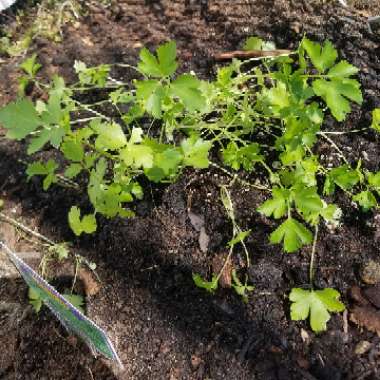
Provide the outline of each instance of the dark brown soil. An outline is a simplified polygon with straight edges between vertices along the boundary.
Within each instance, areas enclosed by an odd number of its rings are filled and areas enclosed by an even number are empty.
[[[86,299],[87,314],[107,330],[126,368],[120,372],[103,359],[95,360],[83,342],[69,336],[52,314],[44,309],[37,317],[27,307],[27,288],[20,279],[0,278],[0,305],[5,305],[0,311],[0,379],[172,379],[256,379],[273,380],[304,379],[309,380],[380,379],[380,341],[376,334],[349,323],[347,331],[343,315],[333,315],[327,332],[315,336],[306,323],[298,323],[290,321],[287,294],[292,287],[307,284],[309,256],[306,249],[297,254],[283,255],[279,248],[268,244],[267,236],[273,225],[254,210],[264,199],[260,193],[236,185],[231,194],[241,228],[254,230],[247,242],[252,261],[248,279],[257,287],[245,305],[229,288],[210,296],[193,285],[191,272],[208,274],[214,257],[223,253],[231,234],[231,226],[219,200],[219,186],[229,180],[215,170],[185,172],[178,183],[166,187],[146,186],[146,198],[136,206],[137,217],[129,220],[103,220],[96,236],[74,239],[66,223],[67,212],[72,204],[84,204],[85,200],[77,193],[57,187],[44,194],[38,180],[26,183],[23,166],[16,161],[24,156],[24,146],[0,138],[0,197],[6,200],[6,213],[16,209],[15,215],[56,241],[71,240],[75,251],[97,263],[102,285],[100,292]],[[63,42],[57,45],[40,37],[32,46],[43,66],[42,75],[63,74],[69,81],[73,79],[72,65],[75,59],[91,64],[122,62],[135,63],[140,46],[154,47],[167,39],[176,39],[182,63],[181,70],[194,70],[205,78],[213,76],[214,68],[211,57],[214,52],[239,48],[247,35],[257,35],[274,41],[279,48],[294,48],[305,33],[317,40],[331,39],[345,58],[360,68],[365,101],[361,109],[356,109],[342,128],[354,129],[369,125],[371,109],[380,106],[380,37],[369,32],[366,17],[380,12],[377,1],[344,10],[337,2],[298,0],[198,1],[164,0],[160,1],[120,0],[110,7],[90,6],[88,14],[78,25],[65,25]],[[379,261],[380,225],[379,214],[358,212],[342,195],[337,200],[344,211],[344,225],[332,234],[323,228],[317,246],[317,286],[338,288],[346,305],[351,306],[348,291],[353,285],[363,286],[359,269],[370,259]],[[361,135],[353,134],[335,140],[349,158],[362,157],[370,170],[380,170],[380,151],[379,138],[369,133]],[[16,97],[17,59],[4,57],[5,63],[0,66],[0,105]],[[201,252],[198,241],[199,234],[191,224],[188,215],[189,204],[192,211],[203,216],[210,241],[207,254]],[[357,343],[366,340],[372,347],[362,355],[354,353]],[[56,284],[63,291],[64,280],[57,275]],[[128,73],[115,71],[114,76],[127,78]]]

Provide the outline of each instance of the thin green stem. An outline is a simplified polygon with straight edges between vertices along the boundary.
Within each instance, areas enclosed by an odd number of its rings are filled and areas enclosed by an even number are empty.
[[[319,227],[318,224],[315,227],[315,229],[313,243],[311,253],[309,271],[309,281],[311,286],[313,287],[314,273],[314,266],[316,250],[316,246],[318,238]]]
[[[59,181],[58,182],[59,185],[63,187],[72,188],[79,191],[80,187],[77,183],[61,174],[57,173],[55,174]],[[24,165],[28,165],[29,163],[21,159],[16,160],[20,163],[21,163]]]
[[[248,269],[251,265],[251,262],[248,250],[245,243],[243,239],[239,242],[242,244],[244,252],[245,252],[247,263],[247,264]],[[236,228],[238,233],[239,233],[243,232],[241,228],[236,223]]]

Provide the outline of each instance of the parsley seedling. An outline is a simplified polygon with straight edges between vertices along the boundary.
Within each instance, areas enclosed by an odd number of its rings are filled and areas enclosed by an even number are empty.
[[[25,97],[0,108],[0,123],[7,131],[7,138],[27,141],[29,156],[49,147],[60,151],[65,161],[59,163],[52,160],[29,163],[27,170],[28,177],[43,176],[43,188],[82,177],[93,210],[84,217],[76,206],[71,209],[68,218],[70,226],[76,235],[94,232],[97,228],[95,215],[131,217],[135,214],[128,205],[144,196],[141,184],[143,177],[157,183],[174,182],[186,167],[206,170],[210,165],[210,151],[217,153],[221,162],[212,164],[235,178],[244,170],[257,182],[250,185],[258,190],[264,190],[267,197],[257,209],[264,217],[277,219],[278,224],[268,236],[270,243],[280,245],[285,252],[295,252],[311,244],[314,230],[322,223],[338,225],[341,212],[333,202],[336,192],[342,192],[367,211],[378,207],[380,192],[380,172],[367,172],[359,160],[347,159],[334,138],[336,134],[362,132],[358,130],[340,132],[329,130],[324,122],[325,115],[330,115],[338,123],[344,121],[351,110],[351,103],[361,104],[363,100],[360,85],[356,77],[359,69],[340,58],[330,40],[321,44],[304,37],[296,51],[277,57],[241,61],[234,59],[230,65],[217,68],[215,80],[201,80],[192,72],[177,75],[176,43],[171,41],[159,46],[154,53],[143,47],[137,67],[121,64],[116,66],[133,68],[137,76],[132,82],[124,83],[111,78],[112,65],[89,67],[83,62],[74,63],[79,82],[68,86],[62,78],[55,76],[50,83],[41,83],[34,77],[39,68],[34,56],[26,61],[22,68],[38,87],[47,93],[34,103]],[[242,244],[249,266],[249,256],[244,243],[247,232],[239,228],[224,198],[223,202],[233,226],[229,257],[235,244]],[[326,167],[316,148],[322,138],[339,159],[333,167]],[[304,295],[296,300],[304,302],[315,316],[313,305],[319,302],[324,305],[331,301],[326,295],[313,290],[308,298]],[[81,103],[76,95],[103,88],[103,98],[92,104]],[[245,49],[274,49],[256,36],[246,41]],[[197,285],[210,290],[216,290],[218,275],[208,282],[195,275]],[[377,108],[373,113],[371,128],[380,132],[380,114]],[[83,118],[77,118],[82,111],[89,115]],[[323,322],[311,325],[319,329]],[[304,312],[294,318],[306,316]],[[321,320],[326,321],[326,312]]]

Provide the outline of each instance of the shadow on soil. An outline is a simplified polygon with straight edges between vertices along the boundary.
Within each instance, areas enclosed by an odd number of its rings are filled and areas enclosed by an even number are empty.
[[[164,238],[149,217],[144,219],[138,217],[127,221],[117,220],[103,222],[103,226],[99,226],[99,233],[74,242],[85,252],[102,252],[98,257],[89,257],[94,261],[106,263],[107,268],[118,272],[123,282],[120,286],[124,289],[133,289],[137,286],[148,289],[154,300],[154,305],[162,314],[162,318],[171,322],[189,341],[189,345],[195,347],[207,337],[217,336],[216,344],[227,352],[234,354],[241,363],[248,359],[255,359],[260,352],[260,359],[267,362],[267,379],[283,378],[278,371],[291,378],[285,367],[292,368],[293,353],[287,342],[282,339],[276,326],[267,324],[260,316],[250,317],[247,313],[246,305],[229,290],[227,294],[209,295],[194,286],[191,275],[191,265],[186,262],[173,262],[169,256],[162,257],[158,252],[162,248],[161,243]],[[72,240],[73,237],[66,224],[67,212],[71,205],[83,203],[83,199],[71,191],[56,186],[48,192],[43,192],[39,179],[26,183],[23,165],[17,163],[17,157],[23,156],[19,144],[0,144],[0,173],[1,189],[7,197],[21,204],[24,215],[30,215],[43,221],[42,232],[47,232],[55,241]],[[28,317],[29,330],[25,333],[35,347],[33,350],[43,366],[45,352],[51,353],[50,347],[59,343],[67,346],[68,353],[76,351],[60,337],[63,330],[57,328],[58,323],[50,313],[44,312],[38,319]],[[270,351],[270,347],[275,347],[281,350],[280,355]],[[25,296],[26,285],[19,284],[22,289],[21,293]],[[38,337],[33,338],[35,331],[44,331]],[[141,270],[157,266],[158,270]],[[44,343],[44,336],[48,337],[48,345]],[[0,290],[9,285],[2,283]],[[50,329],[58,333],[49,335]],[[65,363],[55,363],[61,368]],[[263,352],[263,345],[268,351]]]

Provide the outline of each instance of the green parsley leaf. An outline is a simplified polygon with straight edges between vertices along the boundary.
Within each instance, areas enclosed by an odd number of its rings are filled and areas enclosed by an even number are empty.
[[[143,145],[128,145],[127,147],[120,151],[120,157],[124,162],[127,166],[131,166],[137,169],[140,168],[148,169],[152,168],[153,164],[153,160],[154,158],[152,149],[148,146]]]
[[[109,96],[110,100],[113,105],[116,105],[120,103],[125,104],[132,102],[134,99],[134,97],[131,92],[128,92],[121,88],[118,89],[110,93]]]
[[[140,61],[138,65],[138,69],[144,74],[152,77],[156,77],[160,78],[170,76],[175,72],[177,68],[176,55],[176,43],[172,41],[158,47],[157,51],[157,57],[150,53],[148,49],[144,48],[140,51]]]
[[[84,150],[82,144],[70,138],[66,138],[62,144],[61,146],[61,150],[64,155],[66,159],[76,162],[80,162],[83,160],[84,156]]]
[[[195,274],[195,272],[192,276],[194,282],[197,287],[202,288],[212,293],[218,288],[218,277],[215,275],[212,276],[212,280],[210,282],[206,281],[198,274]]]
[[[169,148],[160,153],[156,153],[154,161],[154,165],[162,169],[166,175],[168,175],[176,171],[183,157],[181,153],[177,149],[173,148]]]
[[[353,196],[353,200],[359,204],[363,209],[365,211],[367,211],[377,206],[377,201],[375,197],[371,191],[367,190],[359,193]]]
[[[380,132],[380,108],[377,108],[372,111],[372,119],[371,128],[377,131],[378,132]]]
[[[276,230],[271,233],[270,238],[270,242],[279,244],[283,240],[285,252],[294,252],[300,248],[304,245],[311,243],[313,237],[311,232],[303,225],[296,220],[290,217],[279,226]]]
[[[126,193],[119,184],[115,183],[108,185],[104,180],[104,176],[107,168],[107,164],[106,160],[102,158],[98,162],[95,169],[92,169],[90,173],[90,180],[88,186],[88,192],[91,203],[94,205],[96,211],[101,213],[110,218],[119,215],[123,217],[130,217],[134,215],[132,211],[122,208],[122,203],[131,200],[131,195]]]
[[[250,50],[261,50],[264,42],[261,38],[254,36],[250,37],[245,41],[243,48],[243,50],[249,51]]]
[[[136,168],[136,169],[141,168],[148,169],[152,168],[154,159],[153,150],[149,145],[149,143],[145,144],[142,137],[143,133],[142,129],[136,127],[132,129],[131,136],[128,142],[126,147],[120,151],[120,157],[128,167],[129,166]]]
[[[323,47],[317,42],[313,42],[306,38],[303,38],[302,45],[306,51],[310,58],[313,64],[318,70],[319,72],[323,73],[334,64],[338,56],[337,52],[330,41],[325,41]]]
[[[275,116],[279,116],[281,110],[290,106],[291,102],[291,98],[286,86],[283,82],[277,82],[276,86],[269,89],[264,88],[262,92],[264,99],[268,105],[272,110],[272,111]]]
[[[320,215],[328,222],[336,224],[339,223],[342,214],[342,210],[337,206],[334,204],[326,204],[324,201],[324,206],[322,210],[320,211]]]
[[[61,295],[70,303],[84,314],[85,313],[84,306],[84,300],[83,296],[75,294],[69,293],[65,293]]]
[[[323,207],[323,204],[321,199],[317,192],[317,187],[308,187],[298,186],[293,189],[293,195],[296,207],[299,212],[306,218],[311,217],[318,217],[319,214]]]
[[[176,173],[181,162],[183,157],[180,151],[176,148],[168,148],[160,152],[154,153],[154,159],[153,166],[150,170],[145,170],[145,173],[150,180],[155,182],[159,182],[163,179],[172,175]]]
[[[27,177],[28,182],[32,176],[39,175],[44,175],[45,177],[43,183],[43,188],[45,191],[49,188],[52,183],[57,183],[58,180],[55,174],[56,169],[58,168],[58,164],[53,160],[51,159],[45,164],[39,161],[40,162],[35,162],[28,164],[26,171]]]
[[[141,143],[143,140],[143,131],[142,129],[138,127],[134,127],[132,130],[130,138],[128,143],[130,144],[134,144]]]
[[[67,242],[62,242],[64,243],[60,243],[54,244],[55,245],[49,247],[49,251],[53,253],[57,256],[58,260],[61,261],[67,259],[69,256],[69,250]]]
[[[162,117],[162,103],[164,99],[165,95],[165,90],[158,80],[146,80],[144,81],[135,81],[136,91],[136,95],[138,100],[142,101],[143,106],[149,114],[158,119]]]
[[[162,73],[161,74],[160,66],[156,57],[151,53],[149,51],[147,48],[143,48],[140,52],[140,61],[138,65],[138,69],[143,73],[150,76],[157,77],[161,77]]]
[[[369,186],[377,192],[380,197],[380,171],[376,173],[367,172],[367,179]]]
[[[10,103],[4,107],[0,109],[0,123],[8,130],[7,135],[8,139],[13,139],[20,140],[24,138],[37,129],[41,125],[41,121],[36,110],[35,109],[33,103],[28,99],[22,99],[15,102]]]
[[[227,243],[228,248],[229,247],[232,247],[239,243],[243,242],[250,234],[251,232],[251,230],[246,230],[248,231],[241,231],[231,240]]]
[[[75,178],[82,170],[82,165],[78,163],[71,163],[66,169],[64,173],[64,176],[70,179]]]
[[[269,217],[272,215],[276,220],[282,217],[286,214],[288,207],[290,193],[289,190],[275,187],[272,191],[272,198],[264,202],[258,209],[259,212]]]
[[[91,85],[100,87],[104,87],[107,81],[108,75],[110,71],[110,65],[104,64],[94,67],[87,67],[85,63],[80,61],[75,61],[74,68],[79,78],[81,84],[86,85]]]
[[[339,121],[343,121],[351,109],[348,99],[357,103],[357,104],[361,104],[363,100],[359,82],[353,79],[333,79],[329,81],[322,79],[313,80],[312,86],[315,94],[323,98],[334,117]]]
[[[187,166],[191,166],[199,169],[208,168],[209,164],[208,154],[211,147],[211,141],[204,141],[203,139],[194,135],[184,140],[181,143],[181,147],[184,158],[183,162]]]
[[[95,147],[100,150],[117,150],[126,145],[127,141],[126,137],[120,125],[114,122],[112,123],[102,123],[99,121],[91,125],[92,127],[98,135],[95,141]]]
[[[51,136],[51,130],[49,129],[41,129],[43,130],[39,131],[38,136],[33,138],[30,142],[27,149],[27,154],[30,155],[42,149],[43,146],[50,140]]]
[[[236,270],[232,270],[232,280],[233,280],[232,284],[231,284],[237,294],[242,297],[243,302],[247,303],[248,301],[248,297],[247,292],[252,292],[255,288],[254,286],[250,285],[247,284],[247,279],[244,284],[241,282],[237,275]]]
[[[348,77],[357,74],[359,70],[358,68],[350,64],[347,61],[343,60],[339,62],[328,71],[328,76],[331,77]]]
[[[357,170],[352,169],[346,164],[342,165],[329,171],[329,173],[327,174],[324,186],[324,194],[330,195],[334,192],[335,188],[335,184],[344,190],[350,190],[360,181],[360,177]]]
[[[79,236],[83,233],[91,234],[96,231],[97,227],[96,219],[94,214],[84,215],[81,220],[81,213],[80,209],[76,206],[72,206],[68,215],[69,224],[75,235]]]
[[[286,150],[279,155],[280,159],[283,164],[288,166],[298,162],[302,161],[303,158],[305,154],[305,150],[302,145],[298,145],[294,150],[290,145],[285,145]]]
[[[260,145],[257,143],[252,143],[246,146],[240,147],[239,148],[235,142],[230,142],[227,146],[222,152],[223,158],[223,162],[235,170],[239,170],[242,165],[246,171],[252,170],[256,162],[262,161],[264,157],[260,153]]]
[[[39,313],[43,304],[40,294],[36,288],[30,287],[29,286],[28,293],[29,302],[32,306],[36,313]]]
[[[178,65],[176,61],[176,41],[171,41],[158,47],[157,51],[157,55],[161,71],[164,76],[169,76],[173,74],[176,70]]]
[[[28,77],[34,78],[36,74],[42,66],[42,65],[36,62],[37,55],[35,54],[33,54],[33,55],[25,60],[20,66],[21,70],[22,68],[24,72],[30,76]]]
[[[184,74],[179,76],[176,80],[171,83],[170,88],[173,94],[178,97],[185,106],[189,112],[202,111],[206,105],[206,101],[202,94],[200,89],[201,81],[194,76],[190,74]]]
[[[306,320],[310,314],[310,324],[313,331],[320,332],[327,329],[326,325],[330,318],[330,312],[340,312],[345,310],[344,304],[339,301],[340,293],[332,288],[328,288],[321,290],[306,290],[299,288],[293,288],[289,296],[290,301],[292,302],[290,310],[291,310],[291,319],[296,321],[301,320]]]

